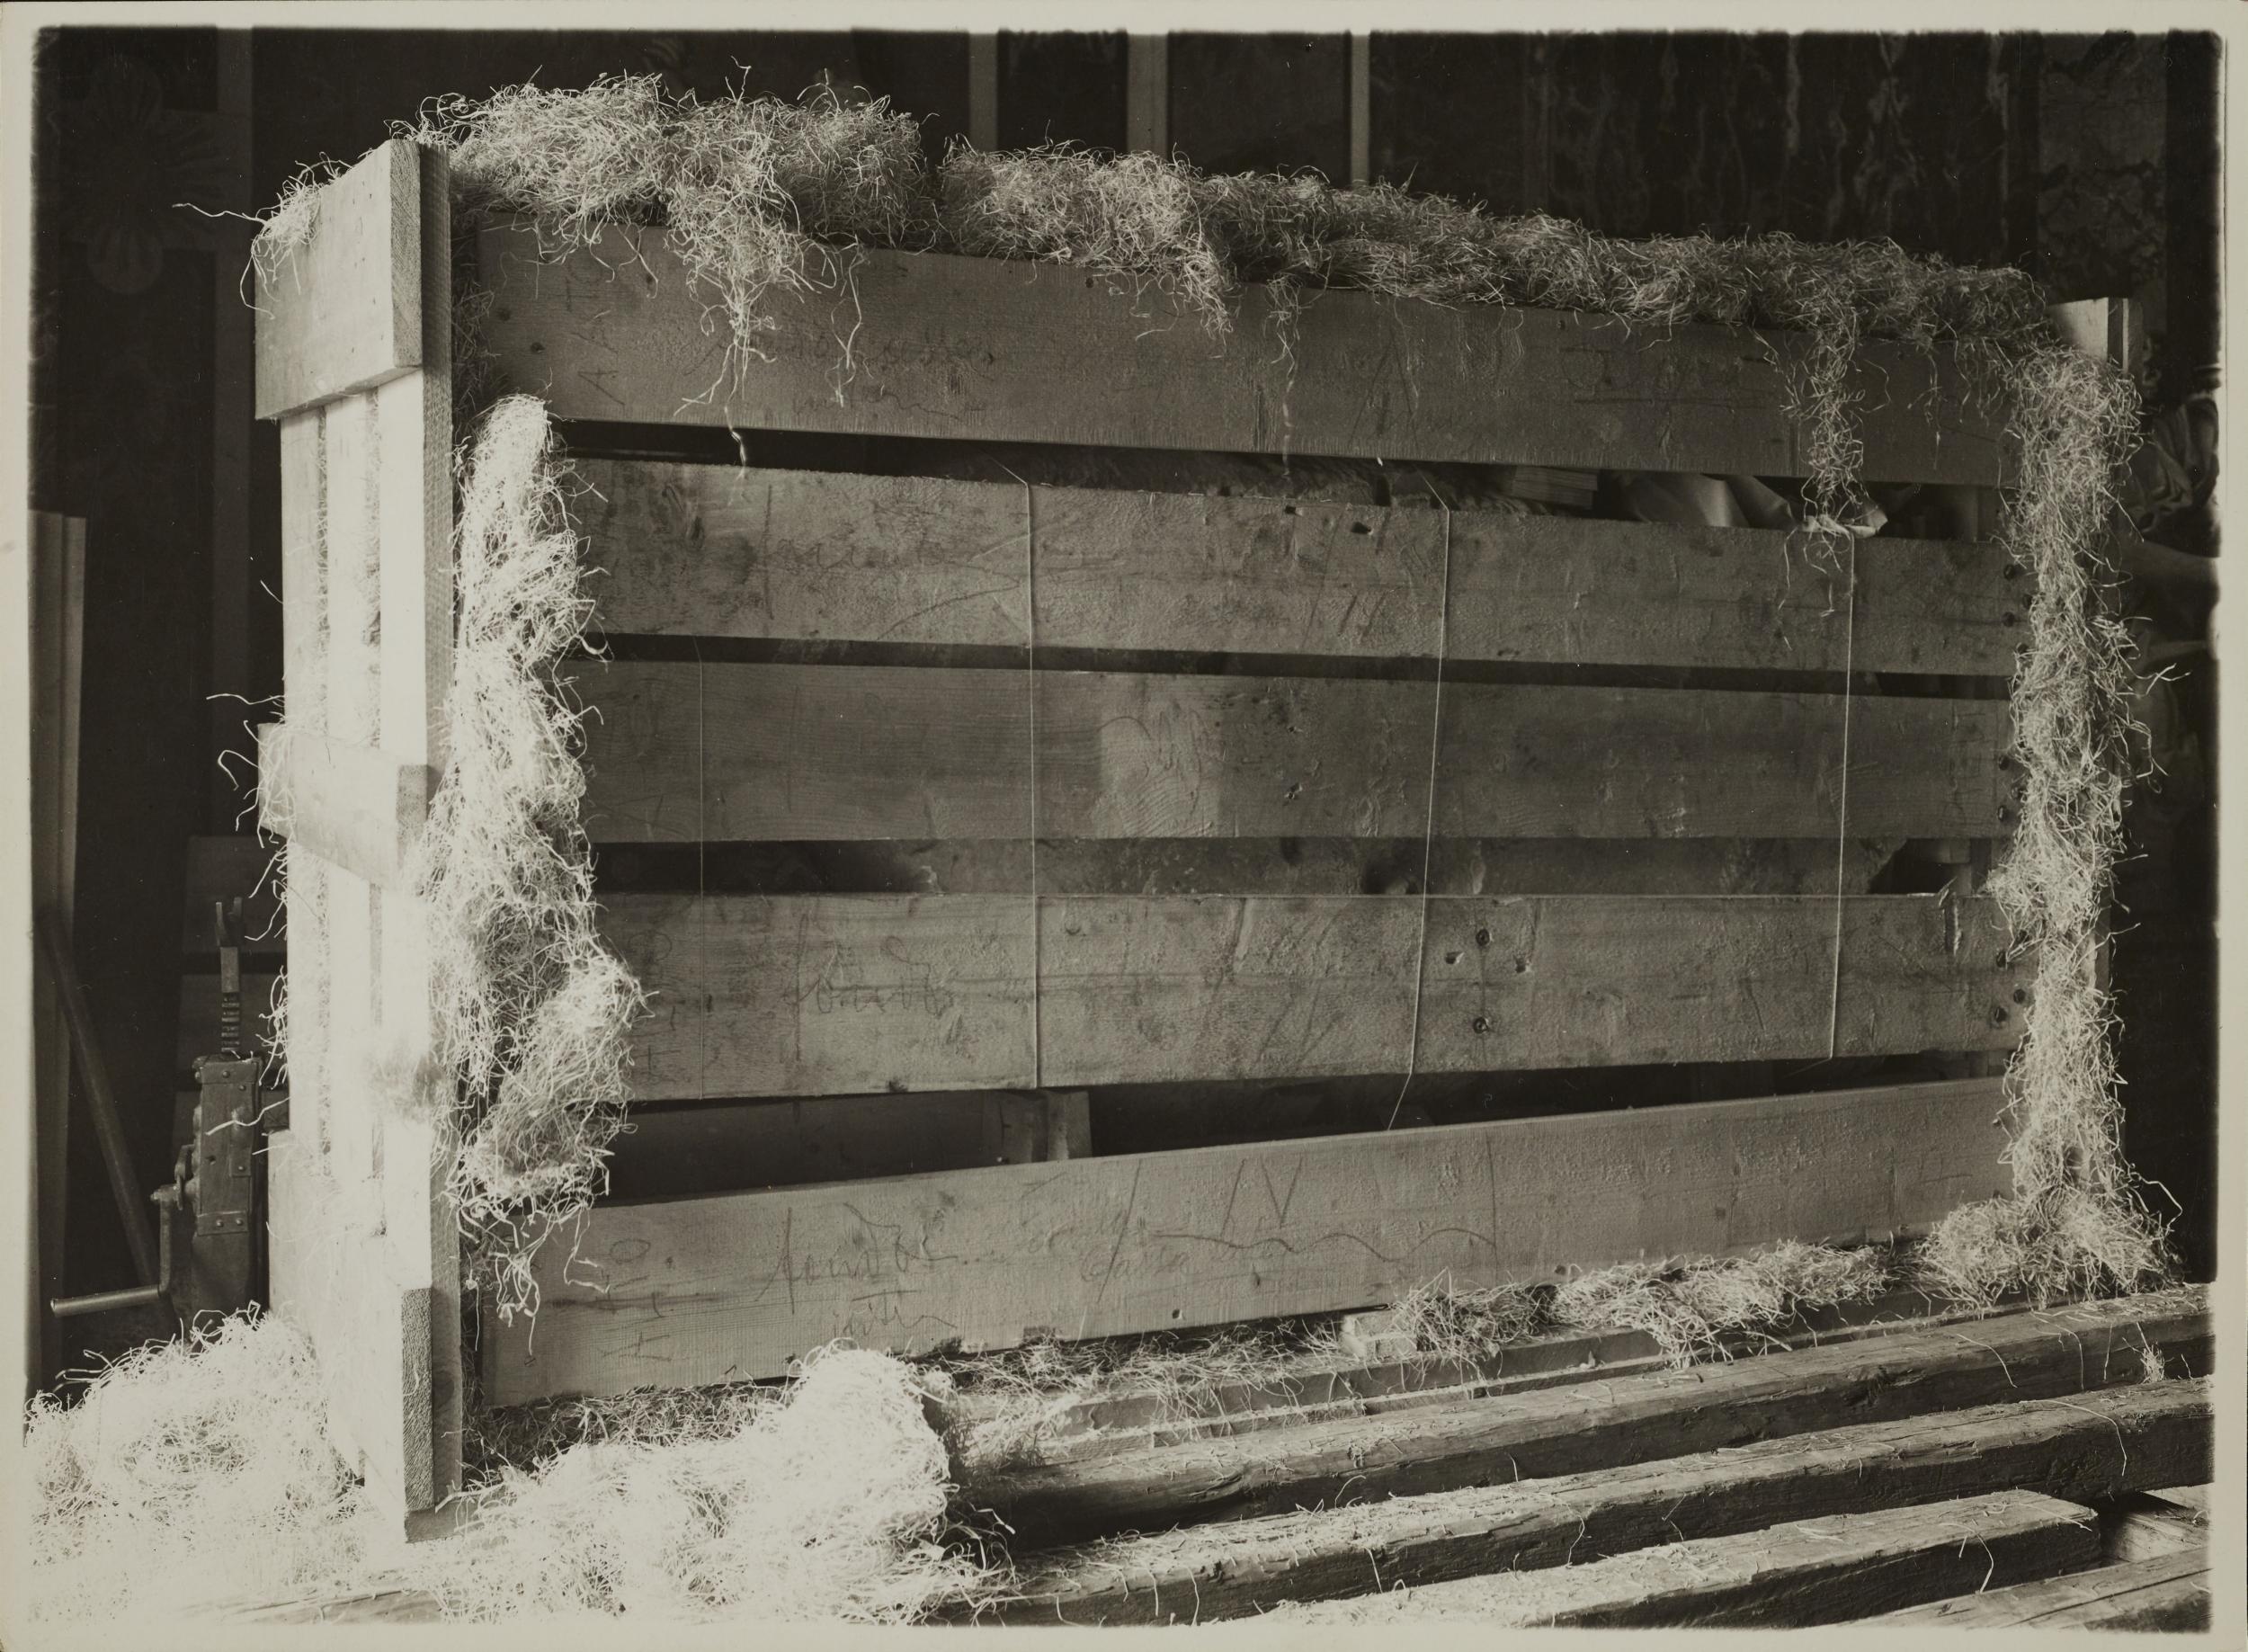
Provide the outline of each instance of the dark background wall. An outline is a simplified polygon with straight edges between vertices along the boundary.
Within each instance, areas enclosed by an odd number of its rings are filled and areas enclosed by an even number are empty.
[[[247,332],[229,305],[245,240],[175,205],[264,207],[301,163],[360,155],[434,93],[584,84],[602,72],[661,73],[675,91],[795,94],[824,78],[884,95],[921,116],[932,156],[968,129],[969,49],[965,34],[452,32],[63,29],[44,35],[38,69],[40,181],[33,380],[34,505],[89,519],[77,951],[118,1088],[130,1110],[144,1183],[156,1183],[168,1153],[185,841],[229,826],[246,799],[217,766],[223,736],[245,747],[241,716],[214,718],[205,698],[219,686],[267,695],[280,689],[275,439],[246,418]],[[1782,230],[1809,239],[1884,237],[1962,262],[2019,263],[2061,298],[2136,295],[2147,306],[2156,394],[2174,399],[2217,355],[2217,46],[2209,36],[1374,35],[1370,46],[1369,149],[1374,175],[1516,211],[1549,210],[1614,235]],[[1178,35],[1168,43],[1169,138],[1209,169],[1316,167],[1340,180],[1350,171],[1349,53],[1344,36]],[[2213,1092],[2214,951],[2202,906],[2118,963],[2130,1025],[2134,1153],[2205,1216],[2206,1122]],[[995,130],[1003,147],[1060,138],[1115,147],[1127,139],[1127,44],[1122,34],[1001,36]],[[124,1283],[127,1265],[92,1158],[74,1166],[74,1287]]]

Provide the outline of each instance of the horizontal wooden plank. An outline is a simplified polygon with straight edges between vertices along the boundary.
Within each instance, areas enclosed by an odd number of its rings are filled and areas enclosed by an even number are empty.
[[[1895,897],[1437,897],[1422,900],[1387,897],[617,896],[608,901],[602,928],[656,1002],[634,1034],[633,1093],[647,1100],[1331,1076],[1826,1058],[2011,1048],[2021,1023],[2013,994],[2029,990],[2029,957],[2009,957],[2005,919],[1990,900]]]
[[[407,140],[394,138],[320,190],[309,240],[286,258],[272,282],[259,279],[256,335],[256,408],[259,418],[275,418],[385,381],[424,362],[423,266],[424,210],[446,211],[440,154]]]
[[[260,825],[264,831],[299,844],[379,889],[399,888],[412,848],[424,825],[435,776],[425,764],[402,762],[374,747],[339,741],[283,722],[258,728]]]
[[[1036,887],[1040,895],[1226,896],[1399,894],[1483,895],[1832,895],[1868,893],[1876,875],[1905,852],[1926,859],[1900,838],[1849,838],[1840,857],[1834,838],[1562,839],[1302,837],[1292,835],[1258,838],[1045,839],[1036,846]],[[702,890],[732,894],[1029,894],[1032,888],[1031,844],[1025,839],[911,839],[735,844],[599,844],[597,880],[611,892]]]
[[[479,236],[479,279],[496,294],[484,337],[504,384],[547,398],[558,417],[963,439],[1761,475],[1804,474],[1803,433],[1789,414],[1788,373],[1808,347],[1804,336],[1690,326],[1666,332],[1599,317],[1478,306],[1452,308],[1346,290],[1309,295],[1286,360],[1269,346],[1273,299],[1260,287],[1236,300],[1233,338],[1221,344],[1159,291],[1121,292],[1114,282],[1062,267],[877,250],[852,255],[847,290],[765,294],[770,328],[736,383],[727,377],[725,329],[708,325],[709,294],[691,291],[677,257],[656,236],[615,229],[556,264],[539,262],[535,237],[503,224]],[[2003,409],[1968,406],[1952,354],[1878,343],[1863,349],[1851,387],[1860,395],[1867,479],[1999,485],[2012,478]]]
[[[1879,1615],[1869,1621],[1901,1630],[2025,1628],[2130,1632],[2207,1630],[2210,1626],[2214,1586],[2210,1557],[2206,1549],[2197,1553],[2182,1553],[2099,1567],[2070,1576],[1970,1593]]]
[[[1672,1251],[1739,1251],[1783,1237],[1859,1239],[1922,1228],[1960,1202],[2003,1189],[1996,1081],[1975,1081],[1076,1160],[640,1205],[596,1206],[571,1261],[553,1246],[538,1262],[543,1299],[534,1343],[522,1324],[486,1335],[492,1402],[779,1374],[789,1359],[837,1336],[903,1351],[1009,1346],[1045,1330],[1088,1337],[1378,1305],[1448,1270],[1461,1286]]]
[[[1288,1514],[1219,1527],[1193,1527],[1056,1551],[1019,1579],[1020,1596],[993,1614],[1026,1622],[1154,1623],[1242,1617],[1284,1602],[1327,1600],[1506,1571],[1536,1569],[1804,1519],[2010,1490],[2031,1490],[2078,1502],[2138,1487],[2175,1466],[2208,1460],[2213,1427],[2207,1380],[2128,1384],[2104,1391],[1901,1416],[1782,1437],[1761,1437],[1752,1425],[1730,1446],[1539,1479],[1504,1473],[1490,1486]]]
[[[875,666],[629,662],[585,666],[577,683],[589,706],[587,829],[600,842],[1027,838],[1076,838],[1245,836],[1421,836],[1431,801],[1430,737],[1440,731],[1434,683]],[[1831,836],[1846,805],[1851,832],[1925,838],[2005,833],[2009,708],[1998,701],[1456,683],[1445,685],[1434,786],[1436,832],[1448,837]],[[1849,797],[1841,781],[1848,716]],[[1030,795],[1035,717],[1037,811]]]
[[[1033,585],[1038,647],[1434,658],[1440,643],[1450,660],[1816,670],[2010,674],[2026,592],[1998,544],[1880,539],[1859,547],[1854,621],[1841,582],[1781,532],[1530,516],[1467,506],[1444,517],[1427,508],[1093,488],[587,459],[582,510],[599,623],[613,633],[1024,647]]]
[[[1701,1539],[1559,1567],[1436,1584],[1276,1612],[1275,1621],[1289,1625],[1391,1624],[1470,1621],[1493,1627],[1796,1628],[1837,1623],[1981,1590],[2051,1578],[2098,1558],[2092,1511],[2034,1492],[2005,1491],[1917,1507],[1842,1514],[1722,1537]]]
[[[1542,1478],[1892,1416],[2068,1394],[2144,1379],[2143,1343],[2199,1375],[2208,1374],[2212,1332],[2203,1295],[2173,1291],[2123,1304],[2082,1303],[2043,1314],[2021,1312],[1982,1321],[1970,1332],[1940,1326],[1732,1363],[1621,1379],[1600,1389],[1597,1405],[1566,1389],[1316,1423],[1284,1433],[1193,1441],[1102,1458],[1001,1470],[977,1485],[978,1498],[1015,1528],[1053,1541],[1217,1519],[1241,1520],[1342,1501],[1425,1495],[1517,1476]]]

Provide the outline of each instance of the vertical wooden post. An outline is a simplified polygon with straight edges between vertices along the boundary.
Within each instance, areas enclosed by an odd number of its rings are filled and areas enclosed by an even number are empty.
[[[1127,37],[1127,149],[1164,155],[1169,147],[1168,120],[1170,93],[1166,34],[1132,34]]]
[[[32,862],[31,894],[35,913],[59,915],[64,933],[69,932],[74,903],[77,759],[85,567],[84,520],[36,513],[27,521],[31,603]],[[63,1352],[52,1324],[37,1305],[66,1292],[66,1246],[72,1058],[60,984],[50,969],[33,968],[33,1240],[37,1262],[33,1301],[34,1326],[43,1327],[30,1345],[41,1381],[60,1365]]]
[[[1371,182],[1370,98],[1370,38],[1366,32],[1352,32],[1349,38],[1349,119],[1351,184],[1353,188],[1363,189]]]
[[[998,36],[994,33],[971,33],[968,37],[968,140],[977,150],[990,151],[998,147],[997,106],[998,103]]]
[[[260,298],[258,412],[281,420],[286,725],[279,737],[262,738],[269,828],[289,835],[290,1129],[272,1138],[269,1177],[272,1305],[309,1335],[320,1358],[332,1436],[409,1532],[426,1528],[459,1480],[459,1264],[454,1217],[443,1192],[450,1081],[433,1051],[426,915],[413,892],[403,839],[386,854],[359,855],[337,823],[402,817],[401,784],[425,797],[426,776],[443,761],[442,718],[450,676],[452,628],[450,231],[445,160],[437,152],[394,141],[325,190],[312,238]]]

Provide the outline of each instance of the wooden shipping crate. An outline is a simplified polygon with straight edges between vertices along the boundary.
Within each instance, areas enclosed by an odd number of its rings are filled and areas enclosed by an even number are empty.
[[[1164,300],[1068,271],[933,254],[849,254],[843,290],[771,302],[777,325],[738,383],[675,261],[620,231],[557,263],[504,226],[454,248],[442,156],[394,143],[330,188],[311,244],[263,300],[259,410],[282,422],[289,735],[265,747],[290,844],[292,1127],[272,1153],[274,1291],[320,1344],[340,1435],[406,1511],[430,1508],[459,1477],[459,1262],[425,1126],[352,1088],[370,1060],[443,1094],[427,1050],[428,977],[402,862],[442,765],[450,593],[450,283],[456,261],[493,295],[481,341],[500,384],[545,397],[593,486],[578,504],[609,658],[577,669],[607,935],[654,997],[633,1043],[635,1094],[687,1177],[606,1203],[540,1259],[538,1321],[481,1330],[488,1401],[770,1376],[836,1336],[906,1352],[1144,1331],[1376,1306],[1443,1272],[1460,1287],[1646,1255],[1906,1235],[2008,1185],[1994,1061],[2017,1040],[2030,966],[1978,885],[2014,799],[2006,687],[2029,579],[1988,537],[1868,540],[1823,563],[1787,532],[1539,516],[1454,496],[1355,503],[1287,487],[1219,494],[1197,487],[1193,453],[1774,476],[1803,474],[1785,372],[1803,341],[1690,326],[1656,335],[1596,317],[1320,294],[1304,308],[1292,365],[1274,359],[1254,294],[1222,344]],[[1950,357],[1872,344],[1861,369],[1867,477],[1994,492],[2012,481],[2003,410],[1968,406]],[[1671,1103],[1596,1112],[1518,1107],[1415,1129],[1423,1094],[1519,1093],[1525,1076],[1673,1066]],[[1130,487],[1028,477],[968,443],[1137,451]],[[1255,1096],[1370,1089],[1398,1103],[1268,1130]],[[1940,870],[1919,892],[1875,892],[1868,872],[1901,844]],[[1766,1091],[1704,1101],[1717,1063]],[[1951,1076],[1898,1081],[1896,1060],[1932,1055]],[[1139,1108],[1189,1121],[1150,1146]]]

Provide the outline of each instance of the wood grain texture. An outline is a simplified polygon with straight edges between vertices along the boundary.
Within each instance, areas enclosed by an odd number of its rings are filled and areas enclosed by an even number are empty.
[[[1184,1399],[1162,1389],[1136,1389],[1128,1380],[1045,1414],[1023,1461],[1073,1463],[1217,1436],[1298,1427],[1312,1423],[1492,1398],[1668,1371],[1673,1362],[1645,1331],[1587,1331],[1518,1341],[1483,1360],[1440,1360],[1411,1354],[1337,1371],[1329,1364],[1312,1364],[1302,1375],[1215,1384]],[[1796,1323],[1725,1340],[1728,1355],[1760,1355],[1967,1324],[2015,1308],[1952,1308],[1931,1314],[1931,1300],[1913,1290],[1806,1315]],[[1006,1401],[971,1395],[951,1404],[951,1415],[968,1423],[1005,1413]],[[1344,1321],[1389,1318],[1387,1308],[1344,1316]]]
[[[2047,1315],[2017,1313],[1984,1321],[1968,1332],[1943,1326],[1686,1371],[1668,1371],[1583,1387],[1317,1423],[1280,1433],[1195,1441],[1078,1462],[1029,1467],[992,1476],[978,1496],[1013,1526],[1052,1540],[1214,1520],[1241,1520],[1346,1500],[1417,1496],[1516,1477],[1542,1478],[1892,1416],[2060,1395],[2142,1380],[2142,1344],[2207,1375],[2212,1334],[2203,1296],[2183,1291],[2121,1305],[2081,1304]]]
[[[1327,1600],[1507,1571],[1543,1568],[1798,1520],[2004,1491],[2036,1491],[2078,1503],[2142,1487],[2173,1466],[2208,1461],[2213,1429],[2208,1381],[2202,1380],[2138,1383],[2064,1398],[2004,1401],[1948,1413],[1910,1415],[1774,1438],[1753,1436],[1725,1448],[1542,1478],[1501,1477],[1493,1484],[1408,1498],[1374,1499],[1215,1527],[1200,1526],[1059,1549],[1023,1574],[1017,1598],[992,1614],[1021,1622],[1154,1623],[1243,1617],[1282,1602]]]
[[[1961,1201],[2003,1189],[1993,1080],[1026,1165],[645,1205],[596,1207],[570,1265],[556,1252],[540,1261],[542,1303],[534,1345],[522,1326],[486,1332],[492,1401],[779,1374],[790,1358],[840,1335],[900,1351],[1011,1346],[1044,1328],[1076,1338],[1370,1306],[1446,1271],[1465,1286],[1655,1253],[1739,1251],[1781,1237],[1863,1238],[1922,1228]]]
[[[1039,646],[1433,658],[1444,584],[1446,521],[1431,509],[1326,503],[587,459],[582,513],[599,622],[611,632],[1022,647],[1034,545]],[[2006,556],[1996,544],[1882,540],[1860,548],[1855,636],[1845,648],[1845,609],[1828,574],[1781,532],[1549,518],[1464,507],[1451,512],[1446,654],[1454,660],[1822,670],[1900,672],[2009,674],[2026,587],[2005,577]]]
[[[1636,1329],[1548,1334],[1515,1341],[1485,1357],[1454,1361],[1414,1353],[1412,1344],[1391,1354],[1377,1350],[1366,1363],[1338,1368],[1332,1357],[1315,1353],[1276,1373],[1233,1382],[1212,1382],[1184,1397],[1124,1374],[1041,1413],[1035,1435],[1018,1455],[1021,1463],[1075,1462],[1217,1436],[1298,1427],[1317,1421],[1471,1401],[1659,1372],[1673,1364],[1650,1335]],[[1815,1345],[1828,1345],[1984,1319],[2015,1308],[1932,1310],[1932,1299],[1918,1290],[1898,1290],[1872,1299],[1807,1313],[1783,1325],[1726,1339],[1727,1354],[1753,1356]],[[969,1391],[948,1402],[948,1415],[963,1430],[995,1422],[1011,1433],[1021,1425],[1011,1397]],[[1343,1315],[1344,1346],[1349,1347],[1351,1323],[1392,1321],[1394,1309]]]
[[[722,337],[703,326],[705,302],[657,236],[613,230],[556,265],[538,263],[534,237],[503,225],[478,237],[480,278],[498,294],[485,337],[509,387],[544,397],[558,417],[1083,444],[1776,475],[1804,473],[1799,432],[1786,413],[1788,365],[1806,347],[1801,337],[1688,326],[1664,335],[1604,317],[1493,307],[1456,309],[1344,290],[1311,294],[1297,324],[1292,368],[1268,347],[1273,301],[1260,287],[1235,302],[1231,340],[1221,341],[1158,293],[1133,296],[1065,267],[879,250],[852,256],[846,284],[801,296],[769,292],[761,360],[727,382]],[[1965,410],[1959,372],[1949,356],[1875,344],[1863,349],[1853,386],[1861,391],[1867,479],[2001,483],[2011,478],[1999,413]]]
[[[259,279],[256,338],[256,412],[260,418],[275,418],[379,383],[425,362],[423,259],[426,175],[442,159],[419,145],[396,138],[372,152],[320,192],[310,239],[285,260],[272,282]],[[435,172],[434,212],[444,217],[442,170]]]
[[[1476,1071],[1656,1062],[1808,1058],[2012,1047],[2021,1023],[2012,994],[2028,988],[2028,956],[2007,957],[2004,919],[1988,899],[1851,896],[1841,901],[1840,987],[1835,987],[1837,902],[1816,897],[1441,897],[1422,900],[1387,897],[617,896],[607,902],[602,930],[655,1000],[634,1035],[633,1094],[652,1100],[1399,1073]]]
[[[297,1142],[293,1130],[268,1137],[270,1265],[273,1309],[305,1334],[318,1352],[332,1435],[379,1506],[404,1511],[430,1509],[442,1493],[435,1478],[437,1412],[433,1405],[429,1288],[397,1282],[380,1228],[363,1214],[364,1200],[340,1185],[330,1173],[335,1155],[316,1156]]]
[[[1636,838],[1833,835],[1846,807],[1851,832],[1919,837],[2003,833],[2011,719],[2003,701],[1697,691],[1448,683],[1441,705],[1434,683],[1343,679],[680,662],[627,662],[585,666],[576,683],[589,707],[587,829],[599,842],[1021,838],[1030,835],[1035,719],[1036,833],[1049,838],[1264,836],[1421,837],[1429,819],[1431,736],[1438,737],[1434,829],[1446,837]],[[1841,774],[1845,715],[1850,721],[1847,797]]]
[[[380,426],[375,421],[373,397],[361,395],[343,397],[321,407],[323,460],[321,538],[325,565],[324,671],[327,735],[343,741],[373,746],[381,739],[382,663],[380,647],[382,553]]]
[[[430,767],[364,745],[342,742],[285,722],[258,728],[260,826],[275,836],[301,844],[327,861],[382,889],[396,888],[403,877],[407,856],[424,823],[434,779]]]
[[[2163,1631],[2207,1630],[2210,1626],[2214,1581],[2207,1549],[2198,1553],[2181,1553],[2100,1567],[2069,1576],[1977,1592],[1882,1614],[1869,1621],[1897,1630],[2034,1628],[2040,1630]]]
[[[2045,1579],[2097,1559],[2096,1522],[2091,1510],[2034,1492],[2005,1491],[1923,1506],[1839,1514],[1528,1573],[1435,1584],[1280,1614],[1289,1624],[1417,1624],[1426,1620],[1471,1621],[1494,1627],[1797,1628],[1835,1623],[1996,1586]]]

